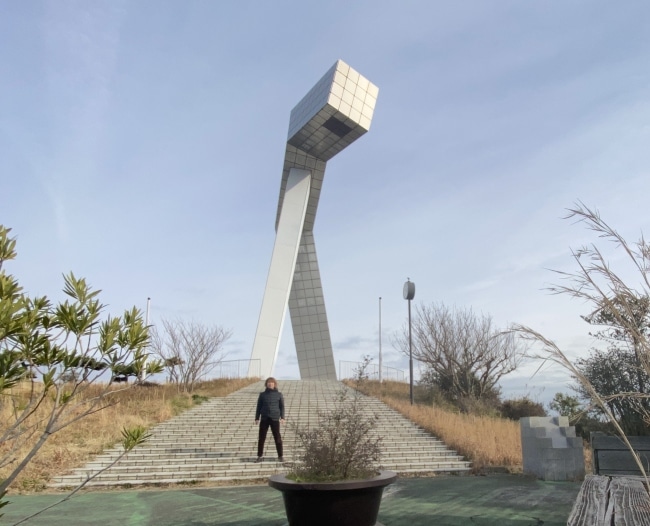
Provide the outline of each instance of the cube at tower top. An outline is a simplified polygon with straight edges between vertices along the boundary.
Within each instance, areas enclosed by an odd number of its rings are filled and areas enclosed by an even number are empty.
[[[327,161],[369,130],[378,94],[378,88],[355,70],[339,59],[294,108],[291,113],[288,137],[289,144],[323,161]]]

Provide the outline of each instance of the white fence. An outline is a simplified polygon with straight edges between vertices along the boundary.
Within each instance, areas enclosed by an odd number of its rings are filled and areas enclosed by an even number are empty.
[[[345,361],[339,361],[339,380],[354,378],[359,368],[362,364],[361,362]],[[387,366],[382,366],[382,380],[386,380],[402,382],[407,382],[407,377],[405,371],[395,368]],[[366,368],[366,372],[369,378],[373,380],[379,380],[379,364],[369,363]]]
[[[261,368],[260,359],[242,359],[238,360],[225,360],[220,362],[213,370],[213,374],[218,378],[235,378],[256,377],[260,377],[260,372]]]

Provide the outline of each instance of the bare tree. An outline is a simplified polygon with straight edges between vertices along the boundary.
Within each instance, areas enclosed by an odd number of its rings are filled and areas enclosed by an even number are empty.
[[[515,370],[519,365],[525,350],[523,345],[511,334],[496,329],[489,315],[477,315],[470,309],[450,308],[442,304],[417,305],[412,327],[412,345],[414,358],[425,364],[432,381],[451,398],[456,400],[467,397],[480,398],[495,394],[498,390],[497,384],[501,377]],[[408,355],[408,325],[393,340],[401,350]]]
[[[650,338],[643,314],[646,300],[650,295],[650,246],[642,235],[639,241],[631,244],[618,232],[607,224],[597,211],[577,202],[574,207],[569,209],[566,219],[574,219],[596,233],[601,238],[612,243],[625,256],[618,259],[616,269],[609,264],[600,248],[594,243],[571,251],[578,270],[572,272],[555,271],[565,283],[551,286],[549,290],[556,294],[565,294],[585,301],[591,305],[591,313],[584,319],[605,322],[612,328],[615,339],[628,341],[638,366],[646,375],[650,373]],[[576,361],[571,359],[551,340],[529,327],[517,325],[512,329],[527,340],[542,345],[535,357],[560,364],[580,383],[583,389],[616,429],[631,450],[641,471],[645,475],[643,463],[633,450],[616,415],[612,411],[609,402],[613,398],[627,398],[632,401],[649,398],[640,386],[639,392],[602,393],[597,390]],[[650,416],[644,408],[644,404],[635,403],[646,423],[650,425]]]
[[[186,391],[191,391],[196,382],[204,378],[226,357],[223,348],[224,344],[231,336],[231,331],[218,326],[209,326],[194,322],[162,319],[162,334],[155,326],[151,328],[151,349],[154,354],[161,358],[168,369],[171,381],[178,384]]]

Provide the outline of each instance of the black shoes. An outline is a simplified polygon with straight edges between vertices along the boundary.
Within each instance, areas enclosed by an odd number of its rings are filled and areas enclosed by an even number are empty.
[[[259,463],[263,461],[263,457],[261,455],[260,457],[256,457],[258,458],[253,462],[258,463]],[[284,463],[284,458],[282,457],[278,457],[278,462],[280,463]]]

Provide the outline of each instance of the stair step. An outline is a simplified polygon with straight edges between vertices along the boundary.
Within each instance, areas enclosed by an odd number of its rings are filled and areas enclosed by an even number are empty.
[[[244,479],[260,479],[288,469],[287,465],[279,464],[272,455],[260,463],[254,463],[257,444],[257,429],[253,420],[258,393],[263,389],[263,383],[259,382],[222,398],[213,398],[152,429],[150,439],[88,482],[88,486],[130,485]],[[382,467],[401,473],[467,472],[471,465],[439,440],[375,398],[363,397],[366,407],[365,414],[378,416],[378,424],[372,435],[382,437]],[[281,381],[289,423],[283,429],[286,459],[290,464],[301,451],[296,437],[294,424],[301,428],[319,422],[318,412],[332,408],[334,399],[342,385],[338,381]],[[106,451],[85,465],[67,474],[54,477],[49,485],[54,488],[77,485],[114,462],[122,448],[114,448]],[[267,440],[266,452],[275,453],[272,440]]]

